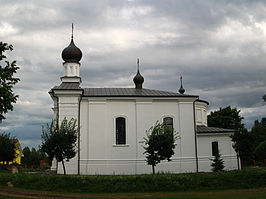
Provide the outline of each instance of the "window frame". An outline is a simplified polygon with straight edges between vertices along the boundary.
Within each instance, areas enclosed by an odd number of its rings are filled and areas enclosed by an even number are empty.
[[[219,142],[216,140],[215,140],[211,142],[211,155],[215,157],[216,153],[218,156],[219,152]]]
[[[128,130],[128,120],[127,116],[123,115],[117,115],[114,117],[113,128],[114,126],[113,130],[114,128],[113,133],[114,131],[113,136],[113,146],[116,147],[125,147],[130,146],[126,143],[128,143],[128,137],[127,139],[128,135],[127,137],[128,133],[127,134]],[[121,144],[118,144],[117,141],[117,119],[120,118],[124,118],[125,126],[125,135],[124,133],[125,139],[125,143]]]
[[[172,115],[164,115],[162,118],[162,124],[164,124],[164,119],[167,118],[171,118],[172,120],[172,135],[174,140],[174,135],[175,137],[174,132],[177,132],[173,130],[175,130],[174,125],[175,121],[175,117]],[[176,140],[174,142],[176,145]]]

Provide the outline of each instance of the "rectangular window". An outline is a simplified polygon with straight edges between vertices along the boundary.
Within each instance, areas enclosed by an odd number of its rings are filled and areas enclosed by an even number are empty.
[[[163,119],[163,124],[167,126],[167,128],[169,128],[170,129],[172,134],[172,138],[174,139],[173,130],[174,132],[173,123],[173,118],[171,117],[166,117],[164,118]]]
[[[216,141],[214,142],[212,142],[212,156],[217,156],[218,154],[218,142]]]
[[[116,143],[117,145],[122,144],[126,144],[126,122],[125,118],[121,117],[117,117],[119,118],[116,118]]]

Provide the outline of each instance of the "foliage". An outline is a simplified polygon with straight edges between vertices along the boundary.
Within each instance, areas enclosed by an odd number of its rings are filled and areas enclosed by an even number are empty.
[[[221,155],[219,151],[218,152],[215,156],[215,158],[211,161],[213,161],[211,165],[212,167],[212,171],[217,172],[223,171],[224,167],[224,162],[222,158],[221,159]]]
[[[216,127],[232,129],[240,131],[240,130],[244,129],[244,124],[241,123],[242,119],[244,119],[244,118],[240,116],[240,110],[237,110],[237,108],[231,108],[229,105],[228,107],[222,108],[220,106],[220,109],[216,111],[209,113],[211,114],[207,116],[208,126],[212,127]]]
[[[262,97],[265,102],[266,102],[266,94]]]
[[[242,165],[246,165],[250,164],[252,159],[253,159],[254,143],[254,138],[251,133],[249,133],[242,123],[242,119],[244,119],[244,118],[240,116],[240,112],[241,111],[236,108],[231,108],[230,106],[223,108],[221,108],[216,111],[210,113],[207,118],[209,126],[216,127],[231,129],[235,130],[235,132],[231,137],[233,143],[233,147],[237,153],[238,156],[240,156]]]
[[[147,131],[146,130],[147,138],[144,138],[146,147],[145,145],[144,148],[145,150],[144,154],[148,154],[146,156],[147,160],[147,164],[152,166],[153,175],[155,172],[155,166],[163,160],[171,161],[171,158],[174,153],[175,144],[174,143],[175,141],[174,130],[171,130],[167,125],[163,124],[160,124],[157,120],[156,124]]]
[[[13,50],[13,46],[6,43],[0,42],[0,93],[0,123],[4,118],[5,120],[4,114],[8,112],[8,110],[13,110],[13,105],[11,104],[17,102],[18,95],[15,95],[12,89],[15,84],[20,80],[19,78],[15,78],[13,77],[14,73],[16,73],[19,68],[19,67],[16,66],[16,61],[12,61],[11,64],[7,59],[6,55],[4,55],[4,52],[9,50],[11,51]],[[5,66],[2,66],[2,63],[5,63]]]
[[[48,123],[46,129],[43,128],[42,133],[42,143],[41,150],[47,154],[51,161],[54,157],[58,162],[62,162],[63,167],[64,171],[64,174],[66,174],[64,162],[64,159],[68,160],[74,157],[76,153],[76,146],[77,136],[78,130],[76,124],[76,120],[72,119],[68,122],[66,118],[64,118],[60,126],[58,125],[57,121],[53,121],[50,125]]]
[[[262,162],[266,159],[266,139],[265,141],[260,143],[255,149],[254,153],[256,157],[256,159]]]
[[[16,157],[15,144],[15,139],[10,137],[10,134],[1,133],[0,136],[0,162],[6,163],[8,165],[9,162],[14,160],[13,159]]]
[[[245,128],[244,130],[235,132],[231,137],[233,143],[233,147],[236,151],[239,156],[240,156],[242,165],[249,165],[253,158],[254,144],[254,138],[251,133],[249,133]]]
[[[257,120],[254,121],[254,125],[251,130],[251,134],[252,134],[254,138],[254,142],[255,146],[257,146],[262,142],[266,140],[266,118],[262,118],[260,122]]]
[[[36,150],[35,148],[32,148],[30,151],[29,147],[25,147],[23,150],[23,154],[24,156],[22,158],[22,164],[26,167],[35,168],[39,168],[40,166],[40,161],[43,160],[47,160],[47,155],[46,157],[45,153],[40,150]]]
[[[233,189],[253,188],[266,187],[266,168],[254,168],[252,169],[246,169],[239,171],[216,172],[206,173],[196,173],[174,174],[139,175],[96,175],[88,176],[66,175],[51,175],[35,174],[21,173],[13,175],[9,173],[0,173],[0,186],[5,186],[10,181],[15,187],[19,188],[40,190],[62,192],[94,193],[110,193],[133,192],[166,192],[210,190]]]

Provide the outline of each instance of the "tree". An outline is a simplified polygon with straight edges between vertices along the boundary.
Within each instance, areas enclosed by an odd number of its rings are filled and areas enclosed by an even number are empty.
[[[219,151],[218,152],[217,154],[216,154],[214,159],[212,161],[214,162],[210,165],[212,166],[212,171],[217,172],[223,171],[224,167],[224,162],[222,158],[221,159],[221,155]]]
[[[228,107],[222,108],[220,106],[220,109],[216,111],[209,113],[211,114],[207,116],[208,126],[213,127],[227,128],[230,129],[239,130],[237,131],[244,129],[244,124],[241,123],[242,119],[244,119],[244,118],[240,116],[240,110],[237,110],[237,108],[231,108],[229,105]]]
[[[19,78],[15,78],[13,77],[14,73],[16,73],[19,68],[19,67],[16,66],[16,61],[9,62],[4,54],[4,52],[9,50],[11,51],[13,50],[13,46],[6,43],[0,42],[0,64],[5,63],[5,66],[0,65],[0,123],[4,118],[5,120],[4,114],[8,112],[8,110],[13,110],[13,105],[11,104],[17,102],[18,95],[15,95],[12,89],[15,84],[20,80]]]
[[[236,131],[231,137],[233,143],[233,147],[241,159],[241,164],[244,165],[242,166],[251,164],[252,158],[253,160],[254,142],[254,138],[251,133],[250,133],[245,129],[241,131]]]
[[[29,147],[25,147],[23,150],[23,154],[24,156],[22,158],[22,164],[29,167],[39,168],[40,166],[40,161],[43,160],[47,159],[47,157],[41,150],[37,150],[34,148],[33,147],[30,151]]]
[[[266,94],[262,97],[265,102],[266,102]]]
[[[262,118],[261,121],[257,120],[254,121],[254,124],[251,130],[251,134],[252,134],[254,138],[254,142],[255,146],[258,146],[260,143],[265,141],[266,139],[266,118]]]
[[[235,130],[235,132],[231,137],[231,138],[233,142],[233,147],[235,150],[237,154],[237,156],[241,158],[241,162],[243,166],[250,163],[253,156],[254,144],[254,140],[251,134],[247,130],[242,123],[242,119],[244,119],[244,118],[240,116],[240,110],[237,110],[237,108],[231,108],[229,105],[228,107],[222,108],[216,111],[210,113],[207,118],[209,126],[214,127],[226,128]]]
[[[147,164],[152,166],[152,171],[154,175],[155,173],[155,166],[163,160],[171,161],[171,158],[174,153],[175,144],[174,143],[178,136],[174,136],[175,133],[173,129],[170,129],[167,125],[163,124],[160,124],[157,120],[156,124],[147,131],[146,130],[147,138],[144,138],[146,147],[145,145],[144,147],[145,151],[144,154],[148,154],[146,156],[147,160]]]
[[[262,162],[266,159],[266,140],[263,142],[262,142],[256,147],[254,152],[256,159]]]
[[[15,139],[10,137],[10,134],[1,133],[0,136],[0,162],[3,162],[3,166],[6,162],[6,166],[8,166],[9,162],[14,160],[13,159],[16,157],[15,144]]]
[[[77,136],[78,130],[76,124],[76,120],[72,119],[69,122],[65,117],[60,126],[58,124],[56,121],[52,121],[50,125],[48,123],[46,129],[43,128],[42,133],[42,143],[41,150],[47,154],[51,161],[54,157],[58,162],[62,162],[63,169],[65,175],[66,173],[64,162],[65,158],[67,161],[72,158],[76,155],[76,146]]]

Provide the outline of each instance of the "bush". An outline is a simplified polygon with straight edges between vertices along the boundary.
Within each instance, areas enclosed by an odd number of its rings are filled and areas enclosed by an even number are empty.
[[[27,189],[31,189],[47,191],[72,192],[81,193],[106,193],[129,192],[158,192],[181,191],[213,190],[222,189],[234,189],[253,188],[266,187],[266,171],[265,167],[260,169],[253,169],[238,171],[207,173],[197,173],[175,174],[138,175],[110,176],[109,175],[97,176],[82,176],[70,175],[66,176],[62,175],[54,175],[32,174],[22,173],[16,174],[4,173],[0,173],[0,186],[6,186],[9,180],[16,187]]]

